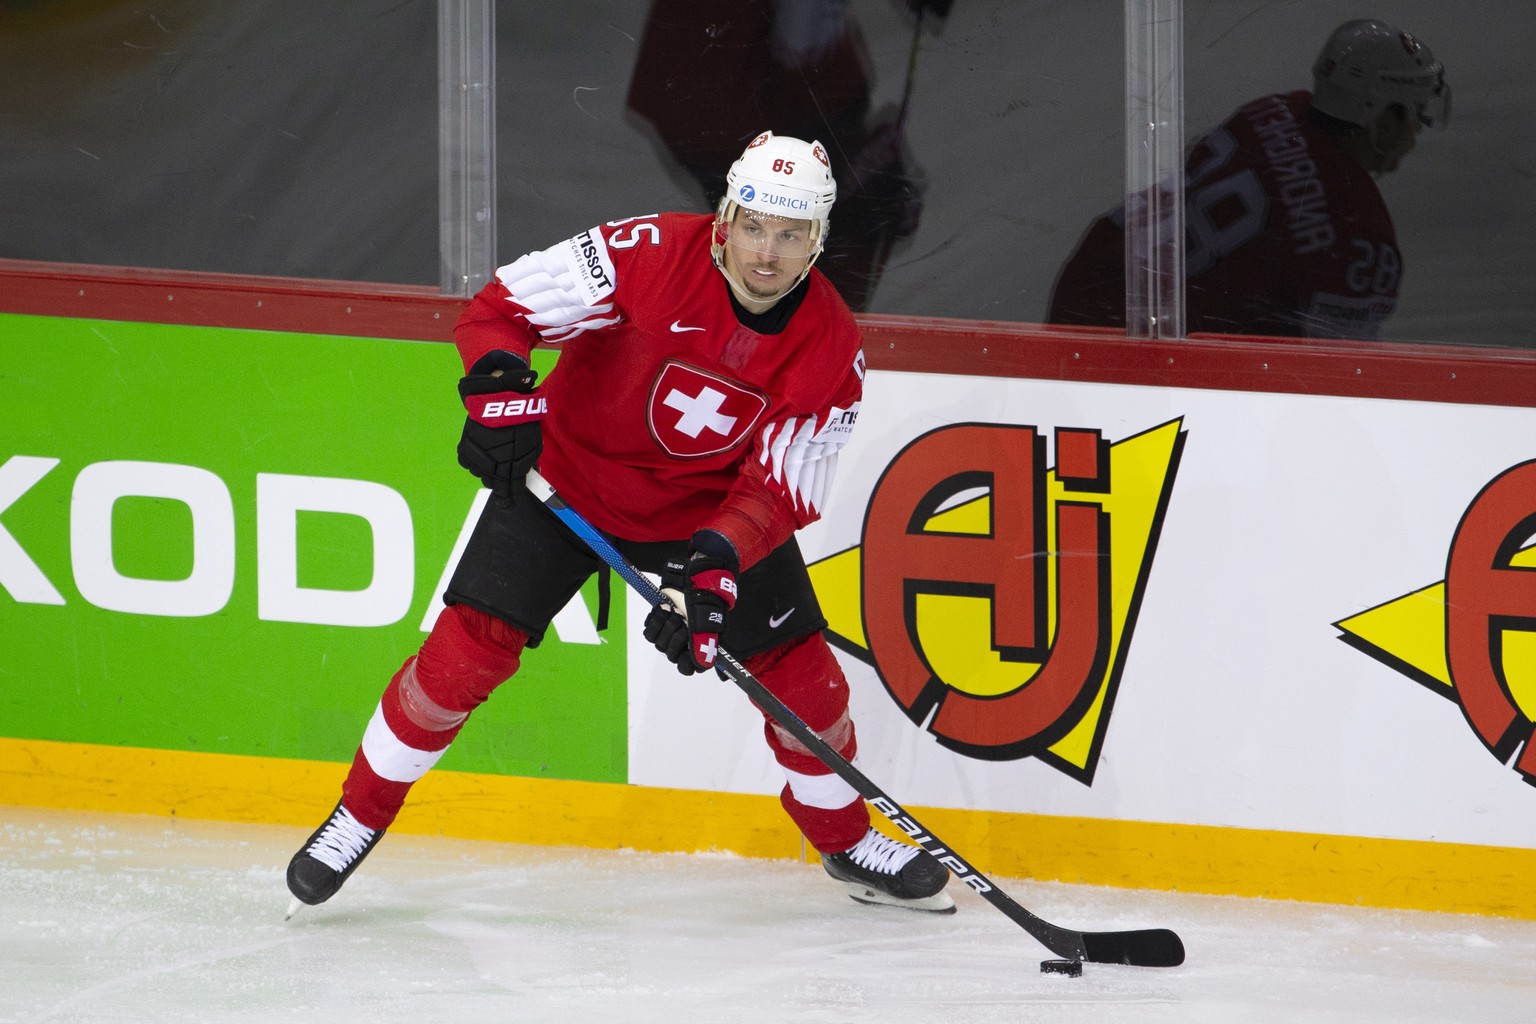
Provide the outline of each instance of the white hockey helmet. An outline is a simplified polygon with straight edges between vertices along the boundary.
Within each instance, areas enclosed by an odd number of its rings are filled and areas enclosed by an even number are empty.
[[[1364,127],[1383,110],[1396,103],[1406,107],[1427,127],[1443,128],[1449,119],[1451,94],[1441,63],[1434,58],[1429,48],[1408,33],[1377,19],[1360,19],[1343,23],[1330,35],[1313,66],[1313,108],[1329,116]]]
[[[728,170],[726,191],[717,210],[717,244],[723,243],[723,228],[729,224],[738,207],[777,217],[811,221],[813,228],[813,254],[820,254],[829,229],[830,210],[836,199],[836,187],[825,148],[817,141],[810,142],[765,131],[752,140]]]
[[[747,293],[725,264],[725,246],[738,211],[744,209],[769,217],[806,221],[811,224],[806,266],[783,295],[804,280],[823,249],[829,229],[829,213],[836,199],[836,187],[825,148],[817,141],[808,142],[766,131],[755,137],[728,170],[726,191],[717,208],[711,247],[711,258],[739,299],[750,304],[764,297]]]

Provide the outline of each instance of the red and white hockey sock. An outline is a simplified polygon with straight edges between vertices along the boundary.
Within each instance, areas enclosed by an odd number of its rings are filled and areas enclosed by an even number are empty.
[[[455,604],[444,611],[418,654],[407,660],[388,685],[369,723],[343,787],[343,803],[361,824],[379,830],[392,824],[412,785],[439,761],[469,715],[498,686],[516,672],[527,635],[479,611]]]
[[[790,709],[846,760],[855,760],[858,739],[848,710],[848,684],[828,645],[819,633],[747,660],[746,667]],[[863,800],[852,786],[835,774],[791,734],[769,719],[764,722],[766,739],[788,782],[781,794],[781,803],[811,844],[822,852],[842,852],[861,840],[869,827],[869,812]]]

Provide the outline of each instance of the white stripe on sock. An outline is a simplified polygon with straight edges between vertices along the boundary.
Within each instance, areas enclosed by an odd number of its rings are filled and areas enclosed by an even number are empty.
[[[859,793],[850,785],[836,774],[808,775],[786,769],[784,771],[791,791],[797,801],[808,806],[831,810],[843,808],[859,799]]]
[[[390,782],[414,783],[436,764],[446,750],[424,751],[409,747],[396,736],[386,723],[381,703],[376,709],[365,731],[361,746],[367,762],[376,774]]]

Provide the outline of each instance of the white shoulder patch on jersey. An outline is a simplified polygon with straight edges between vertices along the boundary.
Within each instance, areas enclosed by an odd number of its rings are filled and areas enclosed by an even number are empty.
[[[814,440],[821,442],[833,442],[840,445],[846,443],[856,422],[861,403],[856,401],[847,410],[835,406],[829,411],[827,420],[815,436]]]
[[[599,230],[593,228],[566,241],[564,254],[567,266],[571,270],[578,293],[591,305],[596,305],[611,296],[615,290],[615,274],[607,243]]]
[[[585,331],[617,324],[621,319],[611,301],[602,301],[613,294],[614,270],[601,236],[593,230],[540,251],[529,253],[498,269],[496,277],[508,293],[507,300],[523,308],[526,321],[537,330],[546,342],[559,343]],[[590,249],[593,262],[589,267],[583,248]]]

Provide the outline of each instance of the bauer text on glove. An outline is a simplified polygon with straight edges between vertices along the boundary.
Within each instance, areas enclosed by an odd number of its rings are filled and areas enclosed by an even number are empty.
[[[537,376],[517,355],[497,350],[480,359],[459,382],[459,391],[468,415],[457,451],[460,464],[480,479],[498,501],[508,506],[523,487],[522,480],[535,465],[542,450],[542,420],[547,412],[546,398],[534,387]]]

